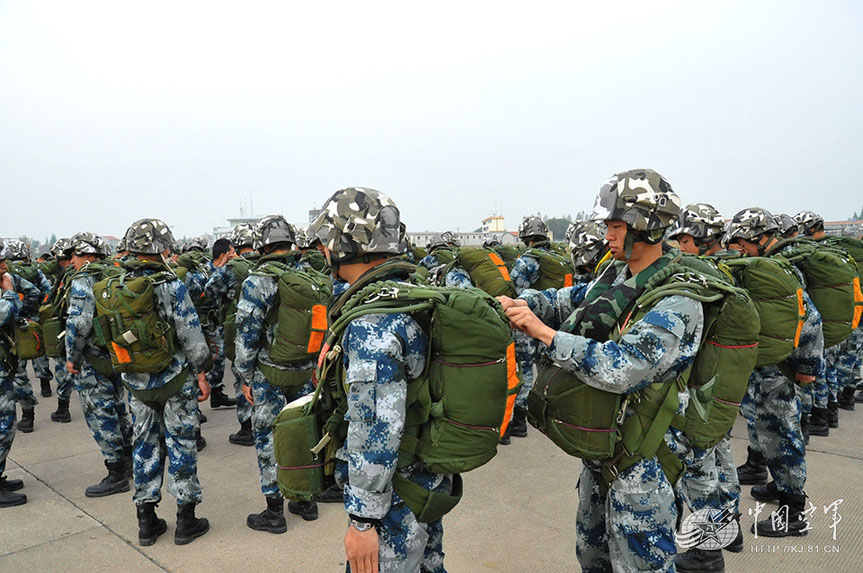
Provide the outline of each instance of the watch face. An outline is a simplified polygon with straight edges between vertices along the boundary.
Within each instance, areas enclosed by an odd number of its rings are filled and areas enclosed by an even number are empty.
[[[350,525],[359,531],[363,532],[373,527],[373,523],[366,523],[351,520]]]

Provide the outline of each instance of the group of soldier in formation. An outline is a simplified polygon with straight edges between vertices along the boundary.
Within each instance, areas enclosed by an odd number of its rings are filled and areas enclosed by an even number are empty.
[[[57,406],[50,421],[68,424],[70,392],[76,390],[89,428],[103,455],[108,476],[85,490],[89,498],[129,492],[132,478],[141,545],[152,545],[168,528],[156,513],[166,472],[167,490],[177,501],[176,544],[186,544],[208,532],[208,520],[194,515],[203,495],[197,472],[197,454],[206,444],[199,428],[206,419],[198,404],[209,398],[212,407],[235,407],[239,430],[228,438],[232,444],[255,447],[266,509],[246,517],[249,528],[279,534],[287,530],[273,439],[273,422],[284,406],[315,391],[314,361],[284,365],[269,354],[278,325],[279,276],[254,270],[273,260],[287,270],[315,269],[333,280],[333,301],[355,285],[384,280],[423,281],[447,287],[472,289],[479,285],[458,260],[458,240],[450,233],[440,234],[421,250],[412,246],[394,200],[370,188],[347,188],[332,194],[309,229],[296,229],[278,214],[235,228],[229,240],[175,242],[169,226],[157,218],[132,222],[114,253],[103,238],[87,231],[59,240],[34,262],[25,243],[7,240],[0,255],[0,320],[4,334],[0,339],[0,508],[26,504],[22,481],[2,477],[15,431],[34,432],[36,400],[23,359],[16,358],[13,325],[38,319],[48,304],[63,316],[53,373],[46,356],[30,360],[44,397],[52,396],[51,379],[56,379]],[[528,434],[528,399],[542,363],[575,374],[587,386],[626,397],[653,383],[677,379],[693,364],[705,334],[705,306],[695,298],[669,293],[635,316],[622,307],[605,328],[578,308],[595,303],[591,289],[632,286],[684,252],[719,265],[725,257],[782,257],[772,247],[798,235],[811,242],[824,239],[824,220],[813,212],[776,216],[761,208],[745,208],[728,221],[708,203],[682,204],[667,180],[650,169],[619,172],[601,186],[591,220],[572,222],[563,247],[550,241],[547,225],[537,216],[524,217],[517,233],[524,246],[506,265],[512,293],[497,299],[511,326],[521,382],[502,445]],[[609,477],[601,460],[585,459],[579,480],[576,555],[584,571],[723,571],[723,548],[676,550],[675,529],[682,508],[723,510],[737,526],[737,538],[724,550],[743,551],[743,531],[739,524],[740,484],[752,484],[755,499],[788,505],[790,521],[780,530],[768,519],[754,524],[760,536],[806,535],[806,446],[809,436],[825,436],[839,424],[839,409],[853,410],[860,378],[862,335],[858,327],[842,343],[825,349],[820,313],[803,290],[804,312],[793,353],[784,366],[766,365],[752,369],[741,410],[749,431],[748,460],[735,468],[728,437],[705,449],[672,424],[660,434],[663,450],[682,463],[680,475],[669,476],[660,454],[640,457]],[[404,478],[431,492],[453,493],[454,475],[430,472],[422,463],[398,464],[410,388],[427,367],[430,328],[409,312],[365,314],[351,321],[341,338],[347,430],[335,455],[335,481],[313,500],[288,500],[288,510],[308,521],[318,518],[317,502],[343,502],[349,520],[344,545],[350,571],[444,571],[442,518],[421,521],[394,489],[392,480]],[[155,313],[170,332],[170,354],[150,372],[122,371],[122,349],[105,342],[99,309],[100,281],[121,271],[125,280],[149,276]],[[563,260],[566,279],[548,275],[543,252]],[[226,341],[235,382],[229,397],[223,386]],[[691,388],[677,387],[677,415],[686,415]],[[303,379],[286,386],[273,381],[280,375]],[[386,266],[395,259],[417,264],[410,274],[403,265]],[[492,239],[482,246],[491,253],[504,247]],[[632,416],[635,402],[624,402],[623,416]],[[225,321],[230,314],[234,325],[225,341]]]

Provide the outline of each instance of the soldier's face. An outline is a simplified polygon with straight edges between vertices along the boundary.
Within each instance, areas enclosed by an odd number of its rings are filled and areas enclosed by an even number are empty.
[[[0,276],[4,275],[7,271],[7,264],[5,260],[0,260]]]
[[[625,260],[626,256],[625,251],[625,240],[627,232],[627,225],[624,221],[610,220],[606,222],[606,232],[605,237],[613,258],[617,260]]]
[[[694,239],[691,235],[687,234],[681,234],[677,236],[680,251],[689,254],[693,254],[697,255],[699,250],[696,244]]]
[[[748,239],[737,238],[734,242],[739,248],[742,252],[749,256],[759,256],[758,243],[747,240]]]
[[[92,262],[96,258],[92,255],[79,255],[73,253],[71,259],[71,263],[75,270],[79,270],[84,267],[87,262]]]

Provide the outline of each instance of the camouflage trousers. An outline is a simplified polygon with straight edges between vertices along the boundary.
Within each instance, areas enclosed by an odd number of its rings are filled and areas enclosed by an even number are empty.
[[[446,573],[443,563],[444,555],[442,547],[443,529],[441,519],[428,523],[419,523],[412,512],[402,502],[397,503],[398,494],[393,494],[393,506],[380,522],[377,528],[379,543],[379,573],[411,573],[421,571],[425,573]],[[348,564],[346,571],[351,571]]]
[[[512,333],[515,344],[516,358],[518,364],[522,375],[523,384],[519,390],[516,400],[516,406],[525,408],[528,395],[534,385],[536,374],[537,361],[539,350],[539,344],[536,339],[518,330],[513,329]]]
[[[744,402],[747,407],[741,409],[747,418],[747,426],[751,447],[763,454],[772,477],[780,491],[791,494],[803,494],[806,476],[805,448],[800,424],[801,414],[801,406],[796,386],[776,369],[771,375],[765,376],[752,375]]]
[[[692,448],[692,453],[683,458],[686,469],[675,488],[679,497],[692,512],[706,508],[721,510],[732,506],[735,513],[739,513],[739,504],[741,492],[734,461],[731,451],[730,438],[727,434],[719,443],[709,449]]]
[[[122,461],[125,457],[125,453],[131,450],[132,440],[132,427],[125,401],[125,389],[118,374],[110,379],[98,374],[86,360],[82,360],[79,375],[72,375],[82,408],[84,418],[105,460],[110,463]]]
[[[165,459],[168,458],[167,471],[168,476],[167,491],[181,503],[201,503],[202,494],[197,472],[196,432],[199,428],[197,405],[198,385],[195,377],[191,375],[178,394],[167,400],[162,410],[152,409],[132,395],[131,406],[133,418],[133,465],[135,488],[133,499],[137,505],[161,501],[161,488],[165,471]]]
[[[281,497],[277,482],[277,475],[273,436],[273,424],[277,415],[286,404],[314,390],[311,380],[301,387],[284,391],[280,388],[270,384],[258,368],[255,368],[251,389],[254,402],[251,415],[252,427],[260,475],[261,489],[265,497]]]
[[[863,349],[863,328],[856,328],[847,339],[840,344],[825,350],[825,358],[828,374],[827,379],[831,401],[835,401],[839,390],[846,387],[857,387],[861,381],[861,365],[863,365],[863,358],[860,353]]]
[[[19,361],[15,376],[15,393],[17,402],[24,408],[33,408],[39,403],[35,396],[32,385],[27,372],[27,361]],[[43,357],[29,361],[32,362],[34,372],[39,379],[51,379],[52,377],[47,359]]]
[[[826,408],[829,401],[829,396],[827,380],[819,377],[813,382],[800,387],[802,412],[807,414],[811,412],[812,407],[821,408]]]
[[[12,445],[16,430],[16,403],[14,381],[14,374],[11,373],[0,367],[0,477],[4,473],[6,465],[6,460]]]
[[[598,462],[585,461],[578,485],[579,499],[576,524],[577,532],[576,553],[583,572],[631,571],[672,571],[676,548],[674,533],[678,513],[673,490],[656,457],[642,460],[624,471],[613,481],[605,494],[600,490],[603,479]]]
[[[731,450],[730,436],[726,435],[722,439],[715,447],[715,455],[718,472],[718,481],[720,501],[720,507],[724,508],[733,505],[735,514],[739,514],[739,506],[741,494],[741,489],[737,474],[736,465]]]
[[[54,369],[57,382],[57,395],[59,399],[69,400],[72,392],[74,389],[74,381],[72,376],[67,373],[64,359],[55,359],[55,365]]]
[[[236,414],[238,422],[241,424],[251,419],[252,411],[252,406],[246,399],[242,391],[242,384],[241,377],[232,362],[231,364],[231,370],[234,376],[234,387],[236,403]]]
[[[211,388],[224,387],[225,363],[224,330],[222,326],[217,327],[207,327],[205,333],[214,366],[211,370],[206,373],[207,380]]]

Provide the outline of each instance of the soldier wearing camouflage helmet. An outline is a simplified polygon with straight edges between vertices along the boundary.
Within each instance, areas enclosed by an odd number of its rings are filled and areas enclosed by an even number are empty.
[[[261,365],[278,371],[311,370],[312,364],[292,365],[278,364],[271,359],[269,349],[275,336],[277,321],[267,320],[271,313],[278,305],[278,278],[272,274],[260,272],[260,267],[272,262],[287,270],[309,268],[298,260],[298,252],[291,250],[296,241],[292,226],[280,215],[270,215],[261,219],[255,227],[255,243],[261,255],[257,262],[258,268],[243,281],[236,316],[236,358],[234,362],[246,400],[252,404],[251,425],[260,476],[261,490],[266,500],[266,508],[261,512],[248,515],[246,523],[251,529],[279,534],[287,531],[287,524],[284,514],[284,500],[276,481],[277,468],[273,440],[273,423],[277,415],[286,404],[312,391],[313,387],[310,379],[301,385],[284,389],[271,382],[263,372]],[[289,512],[301,515],[306,520],[317,520],[318,510],[315,502],[299,502],[289,501]]]
[[[179,279],[161,279],[152,286],[160,321],[172,330],[177,342],[176,351],[168,367],[157,373],[122,373],[122,379],[133,395],[130,400],[134,423],[133,464],[135,491],[133,498],[136,505],[139,530],[139,545],[152,545],[167,528],[165,521],[156,516],[155,507],[161,500],[161,487],[165,470],[169,475],[167,491],[177,499],[177,524],[174,535],[176,544],[185,544],[206,533],[209,528],[208,520],[195,517],[195,508],[202,500],[201,486],[198,479],[196,435],[199,430],[197,400],[206,400],[210,391],[203,368],[209,351],[198,318],[186,287]],[[174,242],[170,228],[160,219],[141,219],[130,226],[125,235],[126,243],[133,257],[122,264],[128,278],[150,276],[166,277],[170,270],[166,263]],[[164,388],[179,379],[182,385],[177,393],[167,399],[160,410],[136,397],[136,392]],[[166,468],[165,453],[170,461]]]
[[[705,203],[696,203],[688,205],[681,210],[679,218],[667,234],[668,238],[677,241],[682,251],[692,254],[701,255],[711,255],[722,249],[721,241],[724,234],[724,221],[722,216],[712,205]]]
[[[341,341],[344,359],[345,384],[349,389],[347,439],[336,455],[336,477],[350,521],[344,540],[346,556],[352,571],[444,571],[442,544],[443,529],[441,519],[422,524],[392,489],[395,473],[427,490],[451,494],[453,476],[430,473],[418,463],[397,470],[402,432],[406,422],[405,394],[409,383],[423,373],[428,352],[428,337],[422,326],[408,313],[365,315],[350,322]],[[352,187],[338,191],[327,200],[320,215],[311,226],[332,264],[334,275],[358,289],[382,280],[407,280],[409,271],[400,261],[400,212],[392,199],[373,189]]]
[[[784,239],[793,238],[799,234],[799,227],[797,221],[791,215],[782,213],[784,214],[779,214],[774,217],[779,228],[778,231],[779,235]]]
[[[537,242],[548,241],[549,230],[547,225],[539,216],[531,215],[523,218],[518,229],[518,234],[519,238],[525,245],[530,246]]]
[[[52,265],[53,272],[49,277],[52,283],[52,290],[47,299],[52,301],[55,296],[59,296],[59,291],[67,286],[69,277],[76,271],[71,264],[71,245],[68,238],[60,238],[49,249],[56,265]],[[71,423],[71,415],[69,411],[69,402],[74,386],[74,382],[67,371],[65,358],[55,359],[54,370],[54,375],[57,381],[57,396],[58,406],[56,411],[51,413],[51,421],[61,423]]]
[[[703,325],[702,303],[676,294],[659,299],[639,320],[633,320],[617,343],[611,338],[612,329],[627,320],[625,309],[638,298],[640,285],[671,262],[677,253],[663,254],[661,240],[665,231],[679,216],[679,201],[667,180],[653,170],[639,169],[616,174],[601,187],[592,219],[606,222],[606,237],[614,260],[592,284],[543,291],[527,290],[516,300],[500,299],[513,325],[547,345],[550,357],[558,367],[574,373],[589,386],[626,396],[652,382],[675,380],[694,359],[700,343]],[[580,479],[577,521],[577,555],[583,570],[672,571],[675,552],[674,532],[677,515],[674,491],[657,457],[641,458],[606,482],[601,461],[585,460]],[[688,443],[678,429],[667,428],[663,440],[678,456],[685,457]],[[606,304],[599,294],[613,289],[623,308]],[[684,415],[689,390],[683,389],[677,394],[681,404],[676,414]],[[567,317],[567,329],[559,331],[554,329]]]
[[[824,237],[824,220],[822,216],[810,210],[805,210],[796,214],[794,218],[798,225],[801,233],[816,240]]]
[[[593,279],[596,266],[607,252],[603,231],[595,221],[573,221],[569,226],[566,233],[569,246],[571,260],[575,271],[574,282],[588,282]]]
[[[439,267],[450,263],[454,260],[456,251],[461,245],[459,240],[451,231],[446,231],[432,237],[426,246],[427,254],[424,258],[420,260],[419,265],[424,267],[430,271],[430,272]]]
[[[132,457],[132,426],[126,407],[125,390],[119,375],[113,373],[110,356],[105,348],[96,341],[94,327],[96,307],[93,285],[103,278],[103,274],[116,272],[116,266],[100,263],[110,255],[110,248],[104,238],[89,232],[80,232],[70,239],[71,264],[75,271],[68,279],[69,285],[67,293],[68,307],[64,340],[66,361],[65,370],[72,379],[79,396],[85,420],[103,456],[108,475],[98,484],[88,487],[85,493],[86,497],[100,497],[129,491]]]

